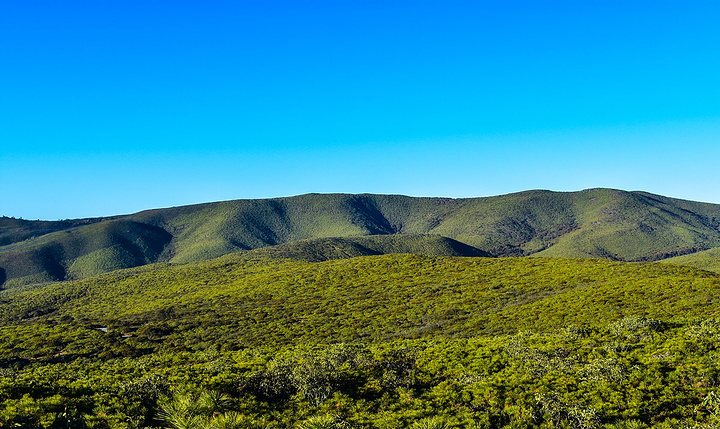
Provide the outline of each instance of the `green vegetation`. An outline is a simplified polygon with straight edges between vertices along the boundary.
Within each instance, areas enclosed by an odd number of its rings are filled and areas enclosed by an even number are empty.
[[[394,195],[309,194],[293,197],[258,200],[241,200],[153,210],[116,218],[55,222],[32,222],[0,217],[0,287],[8,288],[22,285],[85,277],[117,269],[158,262],[185,263],[200,261],[236,252],[312,239],[341,238],[354,240],[338,245],[351,255],[402,252],[439,254],[434,250],[427,252],[415,244],[372,241],[371,245],[355,241],[356,237],[377,236],[431,235],[451,239],[494,256],[535,256],[601,258],[626,261],[652,261],[720,246],[720,205],[678,200],[640,192],[626,192],[605,188],[568,193],[532,191],[487,198],[454,199],[442,198],[418,198]],[[328,251],[329,241],[296,244],[312,259],[314,254],[322,255]],[[451,247],[449,255],[464,254],[471,249],[432,244],[429,248]],[[319,245],[319,249],[310,249],[310,244]]]
[[[720,427],[720,273],[720,206],[598,188],[573,194],[534,191],[489,198],[465,199],[417,198],[388,195],[311,195],[263,200],[243,200],[155,210],[115,218],[49,222],[0,218],[0,320],[0,428],[36,428],[631,428]]]
[[[396,234],[394,235],[385,235],[343,238],[310,239],[256,249],[248,252],[247,257],[254,257],[276,259],[287,258],[312,262],[318,262],[336,259],[343,259],[360,256],[406,253],[433,256],[467,256],[484,257],[491,256],[485,252],[446,237],[426,235]]]
[[[663,262],[680,265],[684,265],[697,268],[716,272],[720,272],[720,247],[718,247],[695,253],[666,259]]]
[[[127,220],[108,220],[81,227],[50,233],[37,238],[18,242],[4,246],[0,252],[0,266],[4,268],[7,279],[5,287],[86,277],[119,269],[143,265],[156,261],[171,238],[167,232],[158,227]]]
[[[2,216],[0,216],[0,246],[6,245],[58,231],[89,224],[100,221],[100,218],[56,221],[32,221]]]
[[[41,287],[17,287],[0,292],[0,427],[184,428],[492,428],[505,427],[584,428],[713,427],[717,424],[720,347],[720,275],[694,268],[654,263],[629,263],[587,259],[541,258],[478,258],[395,254],[338,259],[335,250],[315,255],[321,262],[310,262],[301,242],[184,265],[154,264]],[[367,237],[362,246],[411,246],[403,238]],[[357,241],[322,240],[311,249],[354,249]],[[422,236],[411,238],[412,245],[437,246],[438,238]],[[282,258],[299,253],[305,260]]]

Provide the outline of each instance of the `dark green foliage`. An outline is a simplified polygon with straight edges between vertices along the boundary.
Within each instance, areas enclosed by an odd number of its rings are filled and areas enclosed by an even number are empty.
[[[4,288],[87,276],[118,269],[156,262],[185,263],[209,259],[230,253],[311,239],[343,238],[348,241],[323,240],[297,243],[268,253],[300,255],[307,260],[322,260],[351,256],[402,252],[453,255],[486,253],[496,256],[531,255],[561,257],[594,257],[627,261],[652,261],[720,246],[720,206],[673,199],[640,192],[626,192],[607,189],[595,189],[570,193],[532,191],[487,198],[452,199],[444,198],[418,198],[394,195],[311,194],[285,198],[231,201],[154,210],[114,218],[55,222],[25,221],[0,217],[0,269],[5,270]],[[374,235],[393,237],[385,240],[374,238],[358,241],[354,238]],[[708,253],[709,260],[701,263],[711,267],[716,258]]]
[[[264,257],[277,259],[284,258],[313,262],[317,262],[363,256],[406,253],[435,256],[459,256],[486,257],[491,255],[480,250],[451,239],[439,236],[403,234],[396,234],[392,235],[380,235],[361,237],[313,239],[305,240],[274,246],[265,247],[248,252],[248,257]]]
[[[136,379],[132,379],[121,384],[119,390],[119,396],[125,405],[125,414],[134,417],[134,423],[139,426],[143,427],[152,425],[154,423],[160,423],[157,418],[159,410],[158,405],[158,401],[169,393],[170,385],[167,379],[157,374],[151,374]]]

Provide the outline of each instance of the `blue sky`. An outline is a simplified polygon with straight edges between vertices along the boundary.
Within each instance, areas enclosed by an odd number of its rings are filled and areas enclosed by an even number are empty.
[[[717,28],[720,2],[609,1],[597,2],[524,1],[412,2],[373,1],[297,2],[249,1],[23,1],[0,1],[0,215],[37,219],[73,218],[130,213],[144,209],[227,199],[284,196],[310,192],[395,193],[422,196],[488,196],[530,189],[577,190],[592,187],[644,190],[674,197],[720,203],[717,169],[720,159],[720,32]]]

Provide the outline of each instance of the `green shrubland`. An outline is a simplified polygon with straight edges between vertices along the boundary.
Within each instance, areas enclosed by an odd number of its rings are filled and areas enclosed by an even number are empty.
[[[707,271],[656,263],[627,263],[588,259],[538,258],[477,258],[410,255],[380,255],[312,262],[249,251],[186,265],[156,264],[122,270],[90,278],[35,287],[15,288],[0,292],[0,427],[63,428],[182,428],[518,428],[631,428],[712,427],[717,424],[720,378],[720,276]]]

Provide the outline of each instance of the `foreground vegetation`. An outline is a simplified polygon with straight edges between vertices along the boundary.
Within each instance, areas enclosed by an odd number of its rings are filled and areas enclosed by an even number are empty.
[[[465,258],[406,255],[367,256],[319,263],[246,254],[186,265],[151,265],[78,281],[7,290],[0,293],[0,427],[55,428],[134,428],[147,427],[228,428],[555,427],[581,428],[710,427],[718,423],[720,372],[720,276],[706,271],[654,263],[626,263],[592,260],[526,258]]]

